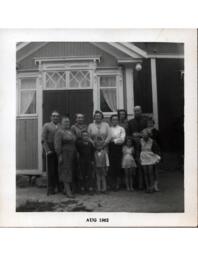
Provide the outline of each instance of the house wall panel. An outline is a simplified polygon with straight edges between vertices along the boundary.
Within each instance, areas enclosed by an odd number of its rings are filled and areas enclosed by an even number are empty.
[[[16,122],[16,168],[17,170],[32,169],[38,169],[38,120],[36,119],[17,119]]]
[[[72,56],[84,56],[99,55],[101,56],[101,60],[99,64],[97,65],[100,67],[109,67],[113,66],[113,67],[117,66],[117,61],[114,57],[98,48],[90,43],[86,42],[51,42],[41,48],[20,62],[20,69],[34,69],[38,67],[35,64],[34,58],[37,57],[51,57]]]
[[[158,108],[159,122],[159,126],[161,137],[161,143],[164,149],[168,151],[184,151],[184,89],[184,80],[181,71],[184,70],[184,59],[157,59],[157,77],[158,99]]]

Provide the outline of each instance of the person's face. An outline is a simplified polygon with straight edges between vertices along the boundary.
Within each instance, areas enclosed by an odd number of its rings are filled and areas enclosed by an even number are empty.
[[[126,144],[127,144],[128,147],[131,147],[132,143],[130,139],[128,139]]]
[[[99,123],[102,121],[102,115],[100,113],[96,113],[95,116],[95,120],[98,124]]]
[[[126,119],[126,115],[124,111],[121,111],[120,114],[120,118],[121,120],[125,120]]]
[[[147,123],[147,127],[152,128],[154,125],[152,119],[150,122],[150,119]]]
[[[88,133],[83,133],[82,136],[83,141],[87,141],[86,142],[89,140],[89,136]]]
[[[134,112],[135,116],[136,117],[140,117],[142,113],[142,112],[141,108],[135,108]]]
[[[76,118],[76,122],[79,124],[83,124],[84,122],[84,115],[78,114]]]
[[[59,122],[59,113],[55,112],[54,111],[51,115],[51,121],[56,124]]]
[[[148,140],[149,136],[147,132],[143,132],[142,135],[143,138],[146,142]]]
[[[111,118],[113,119],[111,121],[113,126],[116,126],[118,123],[118,118],[119,117],[115,116]]]
[[[65,129],[69,129],[70,127],[70,120],[67,118],[63,118],[61,123],[63,128]]]

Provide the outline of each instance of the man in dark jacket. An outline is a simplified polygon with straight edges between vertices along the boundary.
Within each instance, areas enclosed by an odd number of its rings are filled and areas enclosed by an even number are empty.
[[[57,111],[53,111],[51,115],[51,122],[45,123],[43,127],[42,134],[42,143],[45,156],[47,173],[48,181],[47,179],[48,184],[47,189],[47,195],[50,195],[55,193],[55,188],[59,189],[58,172],[58,162],[56,153],[54,147],[54,137],[56,132],[60,125],[59,122],[59,114]]]
[[[147,120],[142,114],[142,110],[141,106],[135,106],[134,109],[134,118],[128,121],[127,135],[133,138],[134,143],[135,147],[135,150],[138,151],[138,146],[140,141],[141,135],[141,131],[147,127]],[[138,162],[137,165],[137,174],[136,176],[137,184],[135,184],[138,189],[142,189],[143,187],[143,174],[141,166]]]
[[[140,136],[140,132],[147,127],[147,120],[146,118],[142,116],[142,111],[141,106],[135,106],[134,109],[134,118],[128,121],[128,127],[127,132],[128,136],[134,137],[133,136],[134,136],[137,137],[135,136]]]

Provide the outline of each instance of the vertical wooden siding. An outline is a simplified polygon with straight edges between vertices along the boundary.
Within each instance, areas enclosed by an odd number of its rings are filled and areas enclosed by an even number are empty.
[[[142,109],[144,113],[151,113],[153,112],[152,105],[152,97],[151,78],[150,59],[146,60],[145,59],[142,63],[142,70],[140,71],[136,71],[134,68],[134,101],[135,105],[139,105],[142,106]]]
[[[159,122],[159,126],[161,137],[161,143],[164,149],[168,151],[174,151],[183,150],[184,146],[184,129],[183,125],[184,119],[184,82],[181,76],[181,70],[184,70],[184,59],[157,59],[157,73],[158,95],[158,106]]]
[[[16,168],[17,170],[32,169],[38,169],[38,120],[36,119],[17,119],[16,122]]]
[[[36,68],[34,57],[52,57],[71,56],[88,56],[97,55],[101,56],[101,60],[98,66],[101,67],[117,66],[117,62],[116,59],[109,54],[105,52],[88,42],[51,42],[41,48],[37,51],[26,58],[22,61],[20,63],[20,68],[23,69],[32,68]]]

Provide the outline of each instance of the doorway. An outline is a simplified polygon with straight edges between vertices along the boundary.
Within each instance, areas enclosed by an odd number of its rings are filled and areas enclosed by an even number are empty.
[[[51,113],[54,109],[55,110],[59,112],[61,116],[66,115],[70,116],[71,123],[72,125],[75,121],[75,114],[77,113],[81,113],[85,115],[85,123],[89,123],[92,121],[93,111],[93,90],[88,89],[90,90],[47,90],[43,91],[43,123],[49,122]]]

